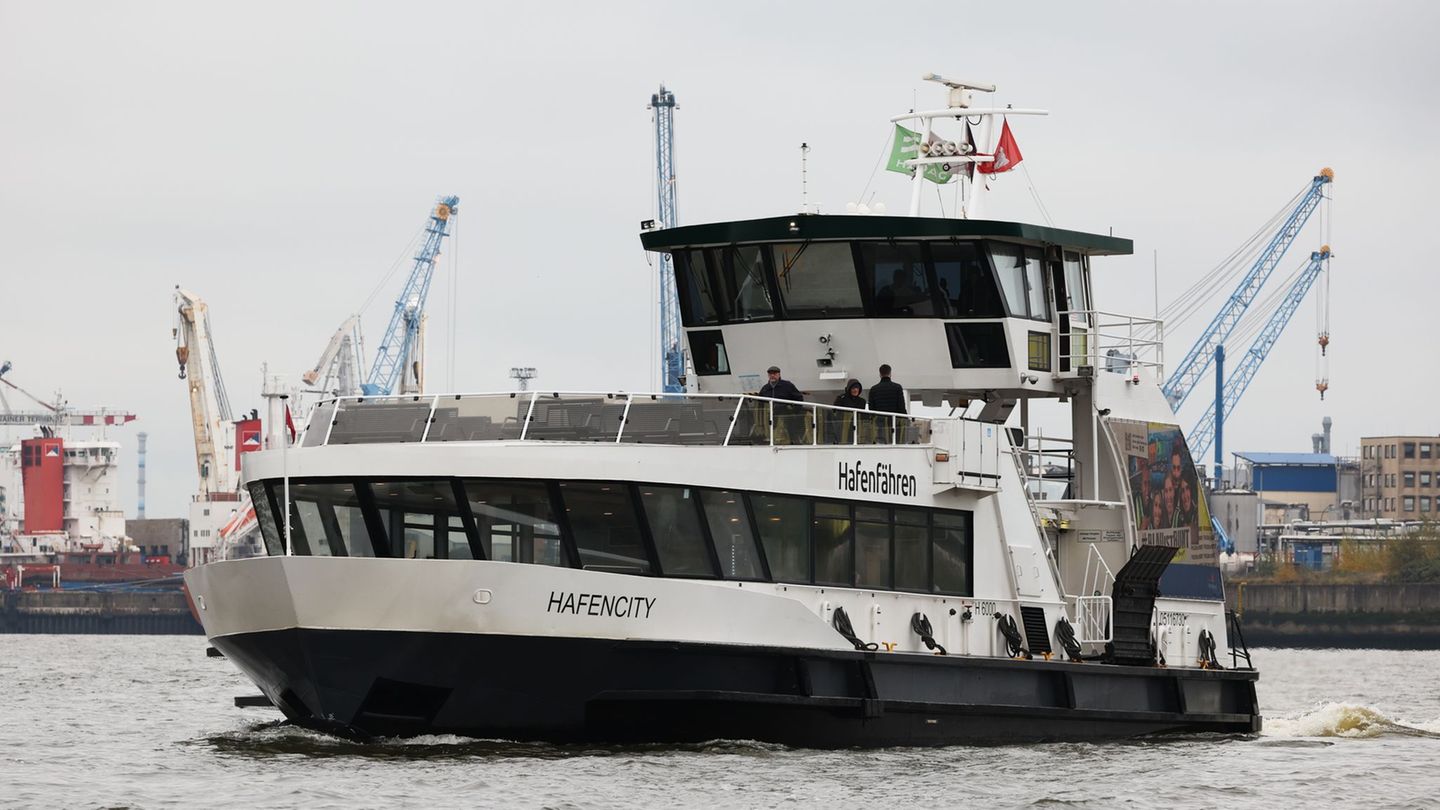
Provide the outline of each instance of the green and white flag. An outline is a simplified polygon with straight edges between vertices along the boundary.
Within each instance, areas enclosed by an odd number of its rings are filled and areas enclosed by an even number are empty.
[[[888,171],[903,173],[913,177],[913,169],[904,165],[905,161],[919,157],[918,146],[921,141],[921,135],[897,124],[894,143],[889,161],[886,167]],[[952,177],[948,164],[933,164],[924,166],[924,178],[938,184],[947,184]],[[937,142],[932,133],[931,142]]]

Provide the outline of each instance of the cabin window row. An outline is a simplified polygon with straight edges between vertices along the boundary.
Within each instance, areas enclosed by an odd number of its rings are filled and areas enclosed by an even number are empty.
[[[973,591],[973,535],[968,511],[894,507],[775,494],[654,484],[494,479],[290,480],[290,548],[295,555],[496,560],[640,575],[797,583],[970,595]],[[250,489],[268,554],[278,556],[285,553],[282,482],[251,482]]]
[[[767,320],[863,317],[918,317],[960,319],[1019,317],[1048,321],[1055,310],[1072,311],[1071,321],[1083,321],[1086,309],[1084,260],[1080,253],[1047,251],[1037,247],[995,242],[805,242],[681,249],[672,253],[683,322],[686,327]]]

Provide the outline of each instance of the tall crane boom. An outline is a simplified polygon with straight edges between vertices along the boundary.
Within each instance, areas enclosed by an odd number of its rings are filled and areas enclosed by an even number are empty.
[[[1325,168],[1311,180],[1310,186],[1234,291],[1161,388],[1172,408],[1178,410],[1213,363],[1215,348],[1224,343],[1324,196],[1324,187],[1333,181],[1334,173],[1330,168]]]
[[[352,315],[336,330],[316,364],[301,375],[303,382],[310,386],[319,385],[321,391],[340,396],[351,396],[360,392],[358,377],[358,343],[356,336],[359,319],[358,315]]]
[[[452,215],[458,213],[458,196],[449,196],[440,200],[432,211],[426,227],[426,236],[417,255],[406,284],[395,304],[390,322],[377,348],[373,363],[365,382],[361,386],[362,393],[368,396],[396,393],[420,393],[422,374],[422,327],[425,307],[437,259]]]
[[[658,262],[659,276],[659,333],[661,356],[661,389],[667,393],[676,393],[685,390],[681,380],[685,370],[684,352],[681,343],[682,332],[671,255],[667,253],[660,253]],[[674,153],[673,111],[677,108],[674,95],[662,85],[657,93],[653,94],[649,108],[654,111],[656,149],[657,215],[660,227],[675,227],[678,223]]]
[[[234,492],[238,484],[232,464],[222,454],[232,416],[212,339],[207,305],[198,295],[176,286],[175,299],[178,320],[174,332],[177,343],[176,354],[179,365],[179,377],[188,381],[197,465],[202,495]]]
[[[1235,368],[1225,380],[1221,408],[1225,421],[1229,417],[1298,307],[1326,267],[1331,254],[1329,246],[1323,246],[1320,250],[1312,253],[1308,264],[1292,284],[1285,296]],[[1194,458],[1202,458],[1214,439],[1216,430],[1216,415],[1214,409],[1207,409],[1206,414],[1186,436]]]

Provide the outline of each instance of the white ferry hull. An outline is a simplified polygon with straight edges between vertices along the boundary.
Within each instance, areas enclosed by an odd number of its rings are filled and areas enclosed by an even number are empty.
[[[801,604],[784,597],[713,585],[500,563],[303,558],[288,557],[222,562],[192,570],[186,578],[212,643],[247,674],[290,720],[304,726],[360,737],[446,733],[477,737],[560,742],[629,743],[748,739],[819,748],[1107,738],[1178,732],[1254,733],[1260,726],[1252,672],[1154,668],[950,655],[855,651]],[[612,596],[573,606],[556,593]]]

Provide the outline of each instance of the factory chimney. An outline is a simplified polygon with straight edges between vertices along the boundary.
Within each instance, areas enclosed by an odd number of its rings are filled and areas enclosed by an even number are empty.
[[[137,519],[141,520],[145,519],[146,460],[146,443],[148,434],[143,431],[138,433],[138,450],[137,454],[138,462],[137,495]]]
[[[1331,450],[1331,439],[1333,420],[1328,415],[1322,419],[1322,428],[1323,432],[1312,434],[1312,448],[1314,453],[1319,454],[1330,454]]]

